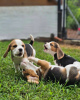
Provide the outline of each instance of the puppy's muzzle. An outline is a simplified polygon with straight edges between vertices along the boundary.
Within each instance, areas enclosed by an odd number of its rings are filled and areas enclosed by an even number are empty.
[[[20,47],[19,52],[22,52],[24,50],[21,48]]]
[[[21,48],[19,48],[17,53],[15,55],[18,57],[22,57],[23,56],[24,50]]]

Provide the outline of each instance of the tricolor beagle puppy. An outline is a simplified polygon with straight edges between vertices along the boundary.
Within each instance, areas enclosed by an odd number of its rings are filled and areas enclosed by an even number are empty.
[[[54,42],[49,42],[45,44],[44,45],[44,49],[45,47],[44,52],[51,54],[54,58],[54,61],[55,65],[61,66],[65,67],[67,65],[72,64],[77,61],[77,60],[72,57],[65,54],[63,52],[60,47],[58,43]]]
[[[23,74],[28,80],[28,82],[38,83],[37,84],[39,83],[39,78],[43,76],[43,77],[47,82],[50,78],[54,83],[56,81],[54,80],[61,82],[59,83],[64,84],[67,80],[67,85],[73,84],[77,82],[80,82],[80,65],[79,67],[78,63],[73,64],[75,65],[71,64],[64,67],[55,65],[49,65],[51,64],[47,61],[38,59],[39,58],[32,57],[27,58],[31,61],[32,61],[38,65],[42,67],[36,67],[35,65],[31,64],[31,66],[29,66],[24,62],[22,62],[22,66],[26,66],[26,68],[31,69],[31,74],[34,74],[30,76],[29,77],[27,70],[25,70],[24,69]],[[36,78],[35,76],[36,73]]]
[[[33,45],[34,41],[34,39],[32,35],[30,36],[31,40],[29,44],[24,44],[20,39],[16,39],[12,40],[10,44],[9,44],[7,49],[3,57],[5,58],[10,50],[11,52],[11,56],[13,63],[14,61],[15,69],[15,74],[19,69],[20,71],[20,64],[21,62],[24,58],[27,59],[27,57],[31,56],[35,56],[36,53],[32,45]],[[28,63],[28,60],[27,61]]]
[[[37,73],[37,70],[40,68],[34,65],[32,65],[34,64],[29,61],[26,60],[28,59],[23,59],[23,60],[20,64],[20,68],[23,69],[22,74],[26,79],[27,77],[27,81],[30,83],[34,83],[39,84],[39,77]]]

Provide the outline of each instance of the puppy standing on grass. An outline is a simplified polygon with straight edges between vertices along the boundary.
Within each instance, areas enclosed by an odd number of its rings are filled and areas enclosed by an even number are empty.
[[[15,74],[19,69],[20,71],[20,64],[23,59],[25,60],[25,58],[28,64],[29,62],[27,58],[27,57],[31,56],[35,56],[36,53],[33,47],[34,39],[32,35],[30,35],[31,40],[29,44],[24,44],[20,39],[16,39],[12,40],[10,44],[9,44],[7,49],[3,57],[5,58],[10,50],[11,51],[11,55],[12,61],[14,62],[15,70]]]
[[[45,44],[44,45],[44,49],[45,47],[44,52],[51,54],[54,58],[54,61],[55,65],[61,66],[65,67],[67,65],[77,63],[80,65],[80,63],[72,57],[65,54],[63,52],[60,47],[58,43],[54,42],[49,42]]]

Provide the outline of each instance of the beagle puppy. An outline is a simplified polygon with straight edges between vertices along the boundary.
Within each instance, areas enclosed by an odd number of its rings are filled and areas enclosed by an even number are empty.
[[[23,60],[20,64],[20,68],[23,69],[22,74],[27,80],[29,83],[34,83],[39,84],[39,77],[37,73],[37,70],[40,68],[34,65],[32,65],[34,64],[29,61],[27,62],[26,60],[28,59],[23,59]]]
[[[73,64],[68,65],[64,67],[55,65],[49,65],[51,64],[47,61],[38,59],[39,58],[31,57],[27,58],[30,60],[28,61],[32,61],[38,65],[42,67],[37,67],[39,68],[35,67],[32,63],[32,65],[33,66],[29,66],[29,69],[31,69],[31,67],[33,67],[32,72],[33,74],[33,70],[35,74],[36,72],[38,76],[40,77],[44,76],[43,77],[47,82],[49,79],[52,80],[54,83],[55,81],[55,80],[60,82],[62,84],[66,83],[67,80],[67,85],[73,84],[77,82],[80,82],[80,67],[76,62],[73,66]],[[32,80],[30,76],[30,78],[27,76],[27,77],[29,81],[29,82],[33,82],[33,78]],[[25,61],[22,66],[26,66],[27,69],[28,67],[25,63]],[[27,70],[23,71],[24,75],[26,74],[27,75],[27,71],[25,71]],[[38,82],[39,84],[38,80],[37,78],[37,84]],[[34,79],[35,80],[36,82],[36,79]]]
[[[54,61],[55,65],[61,66],[65,67],[67,65],[72,64],[77,61],[77,60],[72,57],[68,55],[64,54],[59,45],[59,44],[53,41],[54,42],[49,42],[44,44],[44,49],[45,47],[44,52],[51,54],[54,58]]]
[[[30,35],[31,40],[29,44],[24,44],[20,39],[16,39],[12,40],[10,44],[9,44],[7,49],[3,57],[5,58],[8,54],[9,51],[11,51],[11,56],[13,63],[14,61],[15,70],[15,74],[19,69],[20,71],[20,64],[23,59],[27,59],[27,57],[31,56],[35,56],[36,53],[33,47],[34,39],[32,35]],[[27,61],[28,63],[28,60]]]
[[[25,78],[26,78],[29,83],[34,83],[39,84],[39,76],[38,75],[34,73],[34,71],[30,69],[31,70],[26,69],[24,71],[23,69],[23,74]]]

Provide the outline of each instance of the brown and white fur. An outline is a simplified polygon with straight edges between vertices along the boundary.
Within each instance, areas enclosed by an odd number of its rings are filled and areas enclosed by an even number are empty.
[[[42,67],[40,67],[36,70],[36,68],[32,65],[35,70],[37,73],[37,74],[41,76],[38,77],[43,76],[44,79],[48,81],[50,78],[54,83],[55,79],[56,81],[60,81],[60,83],[65,83],[67,81],[68,86],[69,84],[73,84],[77,82],[80,82],[80,66],[76,64],[73,65],[73,64],[68,65],[64,67],[55,65],[51,65],[48,61],[37,59],[39,58],[32,57],[27,58],[31,61],[32,61],[38,65],[40,66]]]
[[[34,65],[32,65],[34,64],[28,61],[26,60],[28,59],[23,59],[23,60],[20,65],[21,69],[23,69],[22,74],[27,80],[29,83],[34,83],[39,84],[39,76],[38,76],[36,71],[40,68]]]
[[[54,80],[61,82],[59,83],[63,83],[63,84],[67,81],[68,86],[69,84],[73,84],[80,81],[80,67],[78,65],[74,64],[75,65],[71,64],[64,67],[55,65],[51,65],[48,61],[43,60],[33,57],[32,57],[27,58],[31,61],[32,61],[41,67],[36,67],[35,65],[31,64],[30,66],[25,63],[27,62],[23,62],[22,61],[21,66],[25,66],[27,69],[31,69],[31,71],[33,74],[34,75],[29,74],[31,75],[30,77],[27,73],[27,70],[25,70],[23,71],[23,75],[27,78],[28,82],[30,82],[34,83],[34,82],[38,84],[39,82],[39,78],[42,77],[47,81],[50,79],[54,82],[56,81]],[[34,77],[36,73],[36,75],[39,75],[35,77]]]
[[[45,47],[44,52],[51,54],[54,58],[54,61],[55,65],[61,66],[65,67],[66,65],[73,64],[76,62],[77,63],[80,65],[80,64],[77,60],[70,56],[65,54],[61,49],[58,43],[53,41],[52,42],[48,42],[44,44],[44,49]]]
[[[24,44],[23,41],[19,40],[21,39],[16,39],[12,40],[10,44],[9,44],[7,49],[3,57],[5,58],[8,54],[9,51],[11,51],[11,55],[12,61],[14,62],[15,70],[15,74],[19,69],[20,71],[20,63],[24,60],[22,59],[26,59],[27,62],[29,62],[27,58],[29,56],[35,56],[35,54],[36,54],[34,49],[32,45],[33,45],[34,39],[32,35],[30,36],[31,38],[30,44]]]

